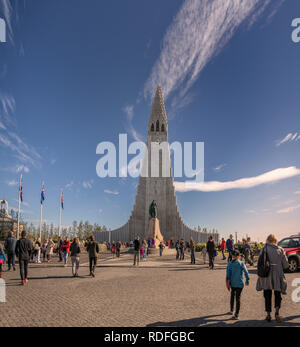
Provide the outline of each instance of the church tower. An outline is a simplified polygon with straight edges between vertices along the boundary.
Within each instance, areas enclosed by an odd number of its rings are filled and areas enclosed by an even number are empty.
[[[140,176],[134,208],[128,222],[119,229],[109,232],[101,232],[95,233],[96,239],[101,242],[108,240],[118,240],[125,241],[134,240],[138,235],[142,240],[146,237],[150,220],[149,209],[151,203],[154,199],[157,204],[157,210],[161,233],[165,240],[175,239],[174,240],[183,238],[187,241],[191,236],[197,242],[207,242],[207,234],[195,231],[184,224],[178,210],[173,179],[171,165],[171,161],[168,140],[168,122],[164,102],[162,90],[159,84],[158,86],[155,95],[147,129],[147,140],[148,156],[144,160],[141,172],[148,172],[148,175]],[[154,161],[152,161],[153,148],[158,151],[158,155],[154,155]],[[217,242],[219,234],[212,234]],[[148,170],[143,170],[145,166]]]

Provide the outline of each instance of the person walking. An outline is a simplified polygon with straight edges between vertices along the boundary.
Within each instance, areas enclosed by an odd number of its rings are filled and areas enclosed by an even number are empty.
[[[16,243],[17,241],[15,237],[14,238],[14,234],[11,230],[8,237],[5,241],[4,247],[7,254],[7,257],[8,271],[10,271],[12,266],[14,271],[16,270],[15,263],[15,253]]]
[[[164,243],[161,241],[159,245],[160,255],[160,257],[162,257],[163,251],[165,247]]]
[[[269,261],[270,265],[270,269],[267,277],[259,277],[257,281],[256,290],[259,291],[263,291],[265,302],[265,310],[267,313],[266,321],[271,322],[272,303],[272,293],[274,293],[275,301],[275,318],[278,324],[282,321],[279,313],[281,306],[282,298],[282,294],[285,295],[287,291],[287,282],[283,271],[289,268],[289,264],[285,252],[282,248],[277,245],[278,239],[272,234],[267,237],[266,244],[259,254],[258,265],[262,257],[266,256]]]
[[[202,251],[201,254],[202,252],[203,263],[206,264],[206,260],[207,250],[206,245],[205,243],[202,249]]]
[[[190,237],[189,248],[190,248],[191,256],[191,264],[195,264],[195,243],[192,237]]]
[[[46,239],[42,245],[41,250],[41,251],[43,258],[43,262],[45,262],[46,258],[47,247],[48,243],[48,239]]]
[[[66,237],[62,244],[61,249],[61,250],[63,257],[64,261],[64,265],[66,268],[68,261],[68,257],[70,252],[70,248],[71,244],[68,237]]]
[[[146,240],[144,240],[143,243],[143,261],[147,261],[146,260],[148,253],[148,244]]]
[[[247,287],[249,284],[249,276],[248,271],[244,262],[240,261],[240,252],[235,250],[232,254],[233,260],[228,263],[226,271],[226,281],[227,289],[231,291],[230,306],[230,314],[233,314],[234,308],[234,304],[236,301],[236,306],[235,313],[233,319],[238,320],[239,316],[241,301],[241,296],[244,286],[244,275],[245,277]]]
[[[39,264],[41,263],[40,259],[41,247],[41,243],[40,238],[37,238],[34,245],[34,261],[35,263],[39,263]]]
[[[20,274],[21,280],[21,284],[24,285],[28,282],[28,266],[32,249],[32,245],[30,241],[26,237],[26,232],[24,229],[21,234],[21,239],[17,240],[16,247],[16,256],[18,257],[19,261]]]
[[[52,237],[50,237],[46,248],[46,254],[47,262],[49,262],[53,253],[53,251],[55,244]]]
[[[212,271],[214,268],[214,259],[216,255],[216,246],[214,240],[212,236],[210,236],[206,246],[208,255],[209,255],[209,267]]]
[[[226,248],[229,254],[228,253],[228,257],[227,259],[229,263],[232,259],[232,253],[234,250],[234,242],[232,233],[229,237],[229,239],[227,239],[226,244]]]
[[[134,264],[132,265],[137,266],[135,265],[139,266],[140,256],[140,247],[141,249],[140,239],[138,235],[137,237],[134,241]]]
[[[222,238],[220,249],[221,249],[223,260],[226,260],[225,252],[226,248],[226,242],[224,238]]]
[[[252,249],[250,241],[251,240],[248,236],[247,241],[245,238],[245,241],[243,245],[243,250],[245,258],[245,263],[251,265],[249,266],[253,266],[252,255],[251,257],[252,251]]]
[[[90,276],[95,277],[95,271],[97,264],[97,260],[99,252],[99,247],[98,242],[95,241],[95,239],[94,235],[90,235],[90,240],[87,245],[87,251],[89,255],[89,260]]]
[[[30,262],[32,262],[33,264],[34,260],[35,253],[34,250],[36,241],[36,237],[35,239],[34,237],[31,243],[32,245],[32,249],[30,257]]]
[[[3,265],[6,261],[6,257],[5,252],[0,242],[0,278],[2,278]]]
[[[59,258],[59,262],[62,262],[63,258],[62,257],[62,253],[61,249],[63,242],[62,238],[59,236],[58,238],[58,242],[57,247]]]
[[[176,260],[178,260],[180,256],[180,242],[178,239],[175,244],[176,254]]]
[[[181,239],[179,244],[180,256],[180,260],[184,260],[185,247],[185,243],[183,239]]]
[[[72,243],[70,247],[70,251],[72,266],[72,273],[73,277],[78,277],[78,272],[80,264],[80,254],[81,252],[79,239],[77,236]]]
[[[119,258],[120,258],[121,249],[122,245],[120,241],[121,240],[117,241],[116,246],[116,257]]]

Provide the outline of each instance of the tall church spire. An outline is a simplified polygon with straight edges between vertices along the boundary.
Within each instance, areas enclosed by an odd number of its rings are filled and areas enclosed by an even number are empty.
[[[159,84],[158,86],[155,95],[149,121],[148,128],[148,136],[154,135],[154,134],[158,135],[159,134],[164,135],[164,137],[167,137],[168,133],[168,125],[166,112],[165,108],[163,95],[161,86]]]

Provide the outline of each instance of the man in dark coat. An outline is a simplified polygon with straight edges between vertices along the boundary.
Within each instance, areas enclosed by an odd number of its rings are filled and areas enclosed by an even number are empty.
[[[90,240],[87,244],[87,251],[89,255],[90,272],[90,276],[95,277],[95,269],[97,265],[97,261],[99,250],[99,246],[95,239],[94,235],[91,235]]]
[[[32,245],[30,241],[26,237],[26,231],[22,231],[21,238],[20,240],[17,240],[16,247],[16,256],[18,257],[19,261],[20,273],[22,283],[20,284],[25,285],[28,281],[28,266],[32,249]]]
[[[216,246],[212,236],[210,236],[206,246],[208,255],[209,255],[209,267],[212,271],[214,268],[214,259],[216,255]]]
[[[140,251],[141,245],[139,235],[134,241],[134,264],[132,265],[136,266],[135,265],[139,266],[140,256]]]
[[[15,250],[17,241],[15,237],[13,232],[10,232],[8,237],[5,241],[5,245],[4,245],[8,258],[8,271],[10,271],[12,266],[14,271],[16,270],[15,263]]]

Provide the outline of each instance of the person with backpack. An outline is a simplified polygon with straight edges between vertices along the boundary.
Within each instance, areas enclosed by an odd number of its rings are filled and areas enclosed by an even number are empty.
[[[234,250],[234,242],[232,233],[229,237],[229,239],[227,239],[226,244],[226,248],[229,254],[228,255],[228,259],[227,257],[228,263],[232,260],[232,253]]]
[[[14,236],[14,234],[11,230],[8,237],[5,241],[4,247],[6,251],[8,260],[7,259],[8,267],[8,271],[10,271],[12,266],[14,271],[16,270],[15,263],[15,249],[17,240],[16,239]]]
[[[230,314],[232,314],[233,316],[234,304],[236,301],[236,308],[235,313],[232,319],[239,320],[240,304],[241,296],[244,286],[244,281],[243,277],[245,276],[246,280],[246,285],[249,286],[249,275],[245,263],[240,260],[240,252],[236,250],[232,254],[233,260],[228,263],[226,271],[226,281],[227,289],[231,291],[230,306]]]
[[[274,293],[275,301],[275,318],[278,324],[282,321],[279,312],[281,307],[282,295],[286,294],[287,290],[287,282],[283,271],[289,268],[288,260],[283,249],[277,245],[278,239],[272,234],[267,238],[265,247],[261,251],[258,260],[257,268],[258,278],[256,288],[257,291],[263,291],[265,302],[265,310],[267,313],[266,321],[271,322],[272,303],[272,293]]]
[[[70,247],[71,258],[72,264],[72,271],[73,277],[78,277],[78,273],[80,262],[80,255],[81,251],[80,246],[79,239],[77,236],[72,243]]]
[[[0,278],[2,278],[2,268],[4,262],[5,264],[6,260],[6,256],[1,244],[0,242]]]
[[[120,258],[121,249],[122,245],[120,241],[121,240],[117,241],[116,246],[116,257],[119,258]]]
[[[87,244],[87,251],[89,255],[89,256],[90,276],[95,277],[95,271],[97,264],[97,260],[99,252],[99,246],[95,239],[94,235],[92,235],[90,236],[90,240]]]
[[[19,260],[19,264],[21,280],[21,284],[24,285],[28,282],[28,266],[32,249],[32,243],[26,237],[26,232],[24,229],[21,234],[21,239],[17,240],[16,247],[16,256],[17,256]]]

